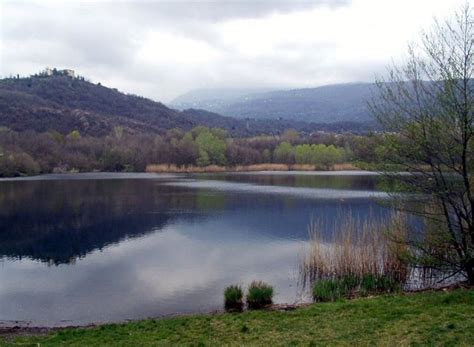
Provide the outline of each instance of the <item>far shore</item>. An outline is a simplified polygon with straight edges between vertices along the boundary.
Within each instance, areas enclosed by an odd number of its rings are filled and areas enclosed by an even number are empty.
[[[211,165],[202,167],[190,165],[186,166],[180,166],[173,164],[153,164],[147,165],[145,172],[152,173],[205,173],[228,172],[246,172],[269,171],[357,171],[364,170],[351,163],[347,163],[335,164],[327,166],[304,164],[278,164],[267,163],[263,164],[244,165],[228,166]]]
[[[257,174],[261,173],[276,174],[335,175],[339,174],[344,175],[357,175],[361,174],[368,175],[376,175],[380,174],[379,170],[365,167],[363,168],[350,163],[344,163],[342,164],[336,164],[324,167],[319,165],[297,164],[258,164],[252,165],[222,166],[212,165],[203,167],[188,165],[179,166],[174,164],[153,164],[147,165],[144,171],[105,171],[95,170],[91,171],[63,170],[55,170],[52,172],[30,175],[20,174],[12,176],[0,177],[0,181],[8,180],[27,179],[38,179],[44,177],[65,177],[79,175],[104,175],[109,174],[118,175],[123,174],[128,175],[133,174],[137,175],[150,174],[188,174],[237,173],[252,173]]]

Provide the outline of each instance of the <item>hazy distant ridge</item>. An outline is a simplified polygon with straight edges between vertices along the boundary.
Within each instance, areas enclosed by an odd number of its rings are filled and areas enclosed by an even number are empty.
[[[182,109],[192,107],[204,109],[227,116],[239,118],[272,119],[284,119],[322,123],[345,122],[366,122],[372,120],[366,104],[371,97],[374,87],[373,83],[353,83],[324,86],[313,88],[274,91],[266,92],[257,92],[250,90],[216,90],[214,95],[211,90],[198,90],[182,95],[174,100],[171,105]]]

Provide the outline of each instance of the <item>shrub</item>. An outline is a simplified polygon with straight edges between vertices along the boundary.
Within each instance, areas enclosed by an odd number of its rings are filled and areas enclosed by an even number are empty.
[[[240,286],[236,285],[231,285],[226,288],[224,292],[225,304],[225,309],[228,311],[242,311],[243,305],[243,292]]]
[[[40,167],[38,163],[28,154],[23,152],[15,152],[5,153],[0,149],[0,177],[20,176],[31,175],[36,175],[40,173]]]
[[[259,309],[271,304],[272,304],[273,292],[273,287],[263,282],[259,281],[253,281],[250,285],[248,289],[247,298],[247,304],[250,309]]]

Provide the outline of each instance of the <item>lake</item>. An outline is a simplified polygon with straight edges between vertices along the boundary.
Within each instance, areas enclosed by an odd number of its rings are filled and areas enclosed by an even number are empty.
[[[366,172],[261,172],[253,173],[184,175],[107,173],[54,175],[15,179],[0,179],[0,320],[2,325],[17,325],[52,326],[85,324],[219,310],[223,310],[223,289],[234,282],[246,286],[253,280],[264,280],[275,287],[275,303],[295,303],[309,300],[308,293],[298,285],[298,265],[308,240],[308,228],[311,218],[322,218],[327,226],[342,215],[352,214],[361,218],[383,217],[391,212],[377,201],[388,197],[377,189],[378,175]]]

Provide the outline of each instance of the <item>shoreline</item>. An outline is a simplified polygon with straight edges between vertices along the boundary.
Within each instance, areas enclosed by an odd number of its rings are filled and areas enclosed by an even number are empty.
[[[375,170],[359,169],[347,169],[321,170],[317,169],[313,170],[303,170],[293,167],[290,169],[281,170],[276,168],[272,170],[260,169],[252,169],[246,170],[240,169],[236,169],[232,167],[219,167],[219,170],[207,170],[207,168],[197,168],[196,170],[189,168],[183,168],[175,170],[171,167],[169,170],[151,171],[135,171],[131,172],[121,171],[92,171],[78,172],[74,171],[68,172],[59,172],[43,173],[36,175],[24,175],[0,177],[0,182],[4,181],[25,180],[38,180],[48,178],[56,178],[79,177],[87,178],[87,176],[105,176],[103,178],[108,175],[112,178],[120,178],[121,175],[128,179],[130,175],[136,175],[136,178],[153,178],[152,174],[172,175],[201,174],[257,174],[284,175],[309,175],[322,176],[326,175],[330,176],[335,175],[378,175],[381,173]]]
[[[25,330],[13,329],[0,335],[0,345],[45,346],[57,347],[64,346],[105,346],[206,345],[379,345],[399,345],[401,340],[403,345],[472,345],[474,335],[472,328],[474,321],[473,309],[474,305],[474,291],[470,289],[459,289],[451,291],[418,293],[411,295],[386,295],[308,305],[289,312],[257,310],[234,313],[181,316],[165,319],[151,319],[118,324],[74,328]]]
[[[28,335],[39,335],[48,334],[55,331],[59,331],[69,329],[91,329],[103,326],[112,325],[122,325],[132,323],[137,323],[152,320],[165,320],[177,318],[204,317],[208,316],[210,317],[229,314],[241,314],[247,312],[286,312],[316,305],[324,305],[329,303],[313,302],[302,302],[290,304],[286,303],[272,304],[260,310],[252,310],[246,309],[241,313],[228,312],[224,309],[205,312],[166,314],[168,315],[145,317],[147,318],[129,319],[119,321],[95,322],[83,324],[57,325],[29,325],[28,321],[22,320],[0,320],[0,337]],[[410,290],[387,294],[366,296],[358,296],[344,299],[345,302],[351,302],[357,300],[371,299],[383,296],[409,296],[424,293],[433,293],[444,292],[446,293],[461,289],[466,290],[472,290],[473,288],[463,282],[455,284],[448,285],[441,287]],[[7,322],[14,322],[17,324],[11,325],[4,324]]]
[[[327,166],[304,164],[258,164],[246,165],[224,166],[212,165],[201,167],[192,165],[182,166],[171,164],[151,164],[147,165],[144,172],[151,173],[208,173],[231,172],[246,172],[269,171],[306,171],[310,172],[315,171],[321,172],[340,171],[367,171],[349,163],[342,163],[340,164],[335,164]]]
[[[0,328],[0,345],[49,346],[54,347],[67,346],[115,346],[119,344],[124,346],[185,345],[288,345],[289,341],[293,345],[360,345],[399,344],[401,340],[408,344],[417,344],[430,342],[435,345],[471,345],[474,335],[472,331],[474,299],[473,287],[449,290],[409,293],[396,293],[363,297],[352,299],[285,307],[276,306],[272,309],[256,310],[246,310],[241,313],[226,313],[216,312],[205,314],[192,314],[178,315],[165,318],[152,318],[103,324],[91,324],[86,326],[44,327],[23,327]]]
[[[169,314],[133,319],[129,319],[114,321],[93,322],[84,324],[52,325],[30,325],[29,321],[25,320],[0,320],[0,337],[17,332],[17,333],[40,332],[49,332],[67,329],[74,329],[83,328],[85,329],[98,327],[106,325],[117,324],[125,324],[150,320],[164,320],[176,318],[180,318],[202,316],[210,316],[221,315],[231,313],[222,308],[223,309],[204,312],[184,313],[169,313]],[[287,303],[272,304],[258,311],[270,312],[273,311],[292,311],[296,309],[313,305],[313,302],[300,302],[302,303],[285,304]],[[252,311],[247,309],[242,312]],[[7,322],[11,322],[15,324],[7,324]]]

